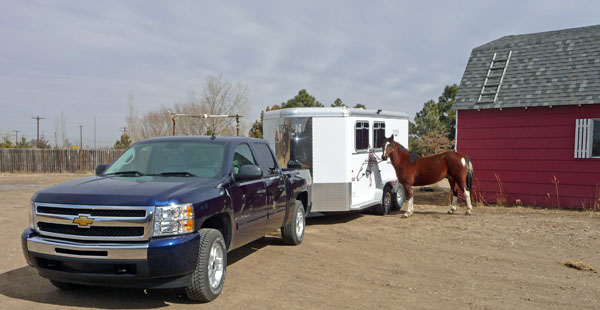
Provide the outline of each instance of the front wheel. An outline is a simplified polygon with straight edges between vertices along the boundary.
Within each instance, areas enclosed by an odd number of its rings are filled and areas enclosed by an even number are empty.
[[[295,200],[295,212],[292,221],[286,225],[281,228],[281,233],[284,244],[293,245],[297,245],[301,243],[303,239],[304,235],[305,227],[305,213],[303,203],[299,200]]]
[[[391,210],[392,206],[392,194],[391,189],[388,185],[383,190],[382,200],[380,204],[375,208],[375,212],[379,215],[384,215],[388,214]]]
[[[193,273],[190,285],[185,289],[187,297],[191,300],[207,302],[215,299],[221,292],[224,284],[227,262],[227,254],[225,242],[221,232],[215,229],[199,229],[200,241],[199,250],[196,267]]]

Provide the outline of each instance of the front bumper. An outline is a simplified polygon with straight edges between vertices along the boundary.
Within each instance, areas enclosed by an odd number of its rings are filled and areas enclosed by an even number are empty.
[[[86,285],[151,288],[163,288],[184,287],[189,284],[191,273],[195,270],[199,245],[199,235],[195,233],[182,236],[154,239],[147,242],[100,243],[96,242],[92,243],[51,238],[41,236],[32,229],[28,227],[21,236],[23,252],[28,264],[36,268],[40,276],[53,280]]]

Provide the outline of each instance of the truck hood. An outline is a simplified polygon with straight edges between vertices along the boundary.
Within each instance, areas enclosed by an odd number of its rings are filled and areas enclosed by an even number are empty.
[[[219,183],[218,179],[186,177],[161,177],[157,176],[125,177],[116,176],[104,177],[93,176],[62,183],[40,190],[33,196],[32,200],[37,202],[65,204],[100,205],[145,206],[167,205],[173,203],[185,203],[190,201],[181,201],[181,197],[188,196],[191,192],[200,193],[214,189]]]

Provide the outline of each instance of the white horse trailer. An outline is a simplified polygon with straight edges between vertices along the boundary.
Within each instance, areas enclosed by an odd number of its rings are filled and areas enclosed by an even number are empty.
[[[359,210],[378,205],[377,212],[384,215],[391,209],[400,208],[405,196],[401,186],[396,186],[397,181],[394,169],[390,162],[380,160],[384,145],[384,138],[394,134],[394,140],[406,146],[408,145],[408,115],[404,113],[375,110],[348,108],[293,108],[266,112],[264,116],[263,131],[265,139],[269,141],[275,152],[281,167],[294,168],[308,168],[312,174],[313,184],[311,212],[343,212]]]

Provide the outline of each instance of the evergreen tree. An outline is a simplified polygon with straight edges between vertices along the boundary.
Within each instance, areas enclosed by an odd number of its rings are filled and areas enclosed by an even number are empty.
[[[312,96],[303,88],[294,98],[290,99],[286,102],[282,102],[281,107],[282,108],[308,107],[323,107],[323,105]]]
[[[129,136],[126,134],[122,134],[120,140],[117,140],[114,145],[114,148],[117,149],[124,149],[128,148],[131,144],[131,140]]]
[[[425,103],[421,111],[417,112],[414,118],[414,122],[409,123],[409,142],[411,151],[424,155],[429,155],[440,150],[437,146],[441,146],[443,150],[453,148],[455,136],[456,114],[452,109],[453,104],[458,90],[458,85],[454,84],[445,86],[442,95],[438,98],[438,102],[430,100]]]

